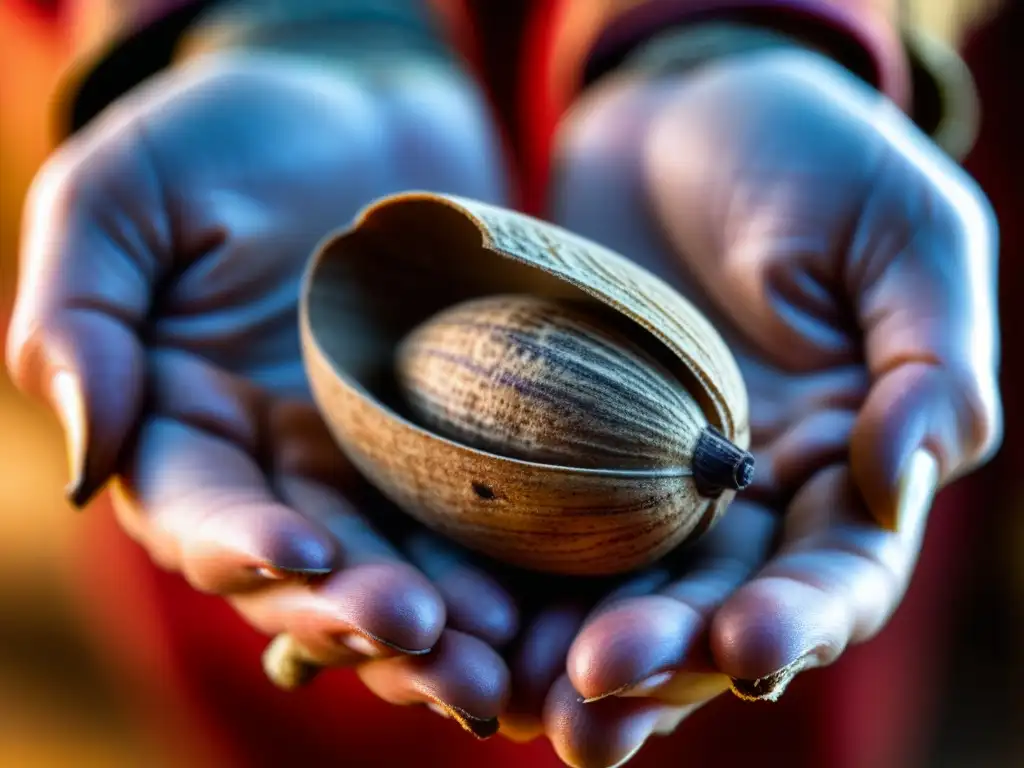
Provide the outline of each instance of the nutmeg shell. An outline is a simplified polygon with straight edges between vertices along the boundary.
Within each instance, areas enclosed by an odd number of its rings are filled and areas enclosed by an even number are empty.
[[[353,225],[327,239],[312,260],[303,285],[300,313],[303,353],[314,397],[335,439],[359,471],[409,515],[467,547],[523,568],[557,573],[591,575],[618,573],[646,565],[712,525],[751,476],[747,399],[741,375],[726,345],[708,321],[670,286],[623,257],[553,225],[508,210],[465,199],[425,193],[408,193],[379,200],[363,211]],[[648,408],[647,415],[684,414],[692,428],[673,434],[669,423],[662,424],[659,438],[646,442],[636,423],[628,425],[636,434],[624,454],[608,442],[599,451],[581,456],[578,432],[560,447],[548,439],[545,453],[531,453],[528,446],[488,442],[432,424],[424,409],[410,408],[399,387],[394,362],[413,332],[458,305],[510,294],[531,299],[534,307],[572,304],[601,319],[594,326],[646,372],[659,395],[653,400],[671,408]]]

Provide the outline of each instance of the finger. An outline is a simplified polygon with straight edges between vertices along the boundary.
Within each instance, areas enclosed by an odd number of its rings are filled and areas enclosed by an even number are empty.
[[[402,542],[403,551],[414,565],[429,579],[445,601],[448,619],[447,626],[478,637],[496,648],[502,647],[514,637],[518,629],[519,616],[514,598],[494,579],[474,564],[468,553],[420,529]]]
[[[273,589],[235,595],[232,603],[255,625],[269,634],[287,631],[292,639],[270,653],[284,654],[283,648],[298,646],[302,663],[324,666],[347,665],[357,661],[400,654],[420,654],[428,652],[439,637],[446,615],[443,599],[436,589],[358,514],[347,499],[333,489],[306,478],[292,476],[279,478],[277,484],[282,499],[330,532],[333,540],[335,572],[310,584],[294,579]],[[303,674],[309,677],[314,671],[308,669]],[[362,660],[352,656],[353,652],[362,655]],[[287,662],[297,666],[298,659]]]
[[[429,655],[414,657],[401,657],[368,663],[358,668],[359,677],[376,695],[388,702],[401,705],[426,704],[439,713],[454,720],[478,738],[488,738],[498,732],[498,718],[508,694],[509,676],[504,663],[494,650],[477,638],[452,630],[446,630]]]
[[[581,604],[565,603],[546,607],[533,617],[508,655],[508,663],[512,678],[512,691],[506,711],[502,718],[502,734],[515,741],[526,742],[543,735],[544,729],[542,720],[544,703],[553,683],[564,674],[566,656],[575,636],[585,617],[585,607]]]
[[[938,482],[943,483],[975,467],[994,452],[1001,435],[1001,408],[997,389],[998,341],[995,286],[996,235],[991,212],[974,185],[945,159],[905,142],[898,146],[900,155],[879,178],[864,214],[864,231],[854,238],[847,278],[853,283],[873,383],[852,436],[851,461],[853,475],[878,521],[890,531],[901,527],[908,510],[901,487],[918,451],[925,450],[938,461]]]
[[[824,71],[777,59],[753,63],[685,87],[656,120],[646,143],[644,165],[651,202],[676,251],[685,255],[702,288],[697,299],[712,298],[740,333],[787,369],[797,370],[848,363],[861,351],[834,294],[849,295],[873,382],[851,440],[853,474],[878,522],[891,530],[900,524],[902,479],[916,451],[926,449],[938,460],[940,482],[946,482],[983,462],[996,449],[1002,428],[996,377],[998,350],[995,291],[996,231],[989,205],[965,173],[894,110],[887,112]],[[781,125],[780,103],[785,105],[787,122],[799,113],[807,124],[825,127],[808,143],[806,131],[776,131],[769,137],[764,126]],[[836,158],[863,158],[849,166],[848,183],[835,185]],[[737,120],[731,105],[742,104],[748,119]],[[696,205],[703,206],[701,215],[679,216]]]
[[[855,409],[829,409],[811,411],[798,417],[787,428],[780,430],[760,451],[754,452],[758,470],[758,486],[751,491],[758,492],[773,508],[784,507],[796,490],[803,486],[818,469],[847,459],[849,452],[849,440],[857,415]]]
[[[780,550],[754,578],[735,592],[716,613],[711,624],[710,644],[717,667],[735,679],[734,691],[748,698],[777,698],[796,673],[807,668],[832,663],[849,643],[862,642],[878,632],[896,607],[908,583],[923,533],[925,513],[914,513],[921,522],[915,529],[890,534],[869,521],[846,466],[834,466],[819,473],[796,495],[787,515],[785,535]],[[927,507],[929,496],[918,496],[918,503]]]
[[[272,682],[287,690],[311,681],[323,666],[349,666],[370,659],[428,652],[446,622],[443,598],[368,521],[369,517],[398,532],[410,523],[366,483],[338,450],[317,411],[306,401],[277,401],[263,419],[270,442],[274,489],[281,500],[305,519],[317,523],[332,536],[337,572],[309,588],[296,580],[275,590],[233,598],[236,606],[251,621],[270,633],[288,632],[274,640],[264,653],[264,668]]]
[[[144,375],[143,352],[136,332],[149,310],[152,285],[160,277],[169,248],[170,227],[162,206],[159,180],[148,160],[132,122],[110,118],[59,152],[36,177],[26,202],[19,286],[7,342],[8,367],[18,388],[47,402],[59,416],[66,436],[71,478],[66,495],[75,506],[83,507],[114,471],[119,455],[141,412]]]
[[[591,704],[581,703],[572,682],[563,675],[554,684],[547,698],[544,709],[545,730],[559,758],[572,768],[607,768],[623,764],[636,754],[672,708],[651,699],[627,698],[611,698]]]
[[[126,528],[141,539],[155,560],[166,567],[180,571],[196,589],[225,595],[248,588],[278,574],[316,575],[328,572],[334,564],[335,550],[328,534],[274,497],[260,468],[242,449],[224,440],[169,419],[155,418],[142,424],[123,483],[117,488],[117,507]]]
[[[522,582],[523,594],[541,598],[542,605],[521,633],[516,643],[507,654],[513,681],[512,694],[505,714],[502,719],[502,734],[515,741],[526,742],[543,735],[543,705],[553,683],[564,674],[567,655],[572,643],[588,614],[599,612],[603,607],[636,595],[647,594],[668,582],[668,573],[662,568],[652,568],[620,583],[603,579],[561,583],[560,594],[564,600],[555,604],[543,599],[543,581]]]
[[[352,667],[370,660],[404,656],[418,656],[429,653],[444,627],[444,606],[440,597],[420,573],[407,564],[393,562],[362,565],[341,570],[319,583],[304,583],[295,580],[273,587],[231,598],[232,604],[256,629],[276,636],[263,653],[263,669],[272,683],[289,691],[310,682],[326,667]]]
[[[180,571],[199,590],[233,596],[236,608],[253,624],[267,633],[290,632],[328,663],[335,649],[355,650],[368,656],[429,650],[444,625],[444,602],[422,575],[406,563],[337,496],[311,481],[281,484],[290,506],[275,496],[258,466],[238,447],[171,420],[153,419],[141,428],[134,460],[118,496],[126,528],[137,531],[156,561]],[[319,577],[321,584],[308,584],[308,577]],[[296,501],[310,517],[295,510]]]
[[[609,603],[590,617],[570,648],[566,670],[579,695],[590,702],[631,692],[651,695],[658,690],[676,705],[693,703],[715,695],[728,687],[728,680],[714,672],[702,656],[704,634],[712,612],[765,560],[776,531],[776,519],[768,510],[747,502],[735,502],[723,519],[698,546],[677,579],[651,593]]]

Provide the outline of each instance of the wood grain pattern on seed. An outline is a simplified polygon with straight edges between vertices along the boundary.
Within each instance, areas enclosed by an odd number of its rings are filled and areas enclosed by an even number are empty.
[[[411,192],[372,204],[352,226],[326,241],[310,265],[303,288],[301,314],[303,352],[314,397],[339,446],[362,473],[405,512],[464,545],[511,564],[548,572],[590,575],[624,572],[648,564],[714,523],[735,495],[727,490],[714,500],[700,496],[688,471],[697,430],[709,423],[743,450],[749,442],[746,391],[728,347],[704,317],[669,286],[621,256],[559,228],[515,212],[459,198]],[[396,353],[407,394],[418,392],[408,410],[394,385]]]

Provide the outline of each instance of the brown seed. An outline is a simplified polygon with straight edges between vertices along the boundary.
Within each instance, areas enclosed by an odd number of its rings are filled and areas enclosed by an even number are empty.
[[[607,320],[593,302],[573,302],[518,295],[476,299],[447,309],[416,329],[399,347],[396,370],[400,388],[417,419],[442,434],[479,449],[532,462],[593,469],[661,469],[689,473],[697,442],[708,422],[697,402],[661,364]]]
[[[325,241],[306,274],[300,315],[304,358],[316,402],[337,443],[358,470],[398,507],[434,530],[478,552],[530,570],[581,575],[617,574],[647,565],[712,525],[751,476],[746,391],[731,353],[709,322],[671,287],[623,257],[564,230],[512,211],[461,198],[412,192],[381,200],[368,207],[352,226]]]

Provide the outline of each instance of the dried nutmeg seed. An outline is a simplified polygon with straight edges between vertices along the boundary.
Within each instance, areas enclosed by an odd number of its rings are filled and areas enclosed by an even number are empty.
[[[667,284],[623,257],[556,226],[499,207],[446,195],[408,193],[379,200],[363,211],[352,226],[325,241],[306,272],[300,313],[303,353],[315,401],[336,442],[363,476],[401,509],[429,527],[471,549],[516,566],[542,572],[582,575],[623,573],[649,564],[711,527],[753,476],[745,386],[731,353],[705,317]]]
[[[678,380],[609,318],[609,311],[592,301],[567,301],[524,295],[478,298],[449,308],[414,330],[399,347],[396,369],[400,389],[420,423],[469,446],[526,461],[570,467],[612,470],[654,470],[692,476],[703,496],[715,497],[725,489],[739,490],[750,484],[753,458],[709,426],[701,407]],[[478,495],[493,497],[495,491],[479,482]]]

